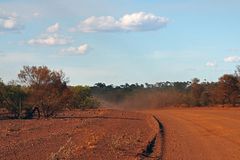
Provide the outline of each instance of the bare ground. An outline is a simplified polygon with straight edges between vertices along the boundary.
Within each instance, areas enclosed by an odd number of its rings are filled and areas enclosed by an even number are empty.
[[[68,111],[58,117],[53,119],[27,120],[0,120],[0,159],[15,159],[40,159],[46,160],[69,159],[86,159],[107,160],[116,159],[129,160],[138,159],[142,160],[146,159],[163,160],[240,160],[240,109],[229,108],[225,109],[217,108],[195,108],[187,109],[173,108],[171,109],[152,110],[137,112],[123,111],[106,109],[79,111]]]
[[[141,159],[141,154],[145,148],[148,142],[148,140],[152,138],[155,132],[153,132],[155,127],[154,120],[147,115],[140,113],[101,109],[99,110],[77,111],[68,112],[57,118],[52,119],[28,120],[0,120],[0,159],[8,160],[12,159],[16,160],[33,159],[45,160],[70,159],[96,159],[100,160],[115,159]]]

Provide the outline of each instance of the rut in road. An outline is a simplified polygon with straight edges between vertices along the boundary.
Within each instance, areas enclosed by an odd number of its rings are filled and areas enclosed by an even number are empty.
[[[159,130],[153,138],[148,144],[142,153],[140,159],[142,160],[147,159],[151,159],[162,160],[163,158],[164,146],[165,140],[164,136],[165,137],[164,127],[162,123],[161,124],[160,120],[155,116],[152,117],[157,121]]]

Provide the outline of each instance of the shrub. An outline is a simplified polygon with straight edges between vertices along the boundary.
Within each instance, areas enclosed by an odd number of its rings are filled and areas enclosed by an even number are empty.
[[[79,86],[74,86],[76,87],[71,87],[72,97],[71,101],[70,105],[71,103],[71,108],[77,108],[82,109],[91,108],[95,108],[99,106],[100,104],[96,99],[92,97],[91,93],[91,89],[89,87]]]
[[[6,85],[2,84],[0,88],[1,106],[5,108],[11,113],[13,114],[15,118],[20,118],[22,110],[24,109],[23,102],[27,95],[26,94],[20,85],[12,84]]]
[[[35,67],[37,66],[28,67],[30,66],[24,66],[23,68],[18,75],[19,79],[23,83],[28,87],[29,91],[29,95],[27,100],[27,104],[33,108],[40,110],[41,114],[45,117],[48,117],[53,116],[66,107],[69,102],[70,92],[67,86],[67,82],[68,82],[63,72],[61,71],[52,71],[45,66]]]

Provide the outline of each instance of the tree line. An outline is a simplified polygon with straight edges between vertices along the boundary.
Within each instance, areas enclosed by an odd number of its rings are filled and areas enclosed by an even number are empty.
[[[77,85],[79,86],[68,86],[69,80],[62,71],[54,71],[45,66],[24,66],[20,71],[18,75],[18,80],[10,82],[6,84],[0,79],[0,107],[8,110],[16,118],[33,118],[33,116],[38,116],[49,117],[54,116],[59,112],[65,109],[77,109],[95,108],[101,105],[112,105],[120,107],[140,108],[155,107],[182,106],[198,106],[229,105],[236,106],[240,105],[240,66],[237,66],[234,74],[225,74],[219,78],[217,82],[209,82],[205,81],[201,82],[196,78],[192,79],[192,81],[180,82],[160,82],[153,84],[146,83],[144,84],[126,84],[117,86],[111,85],[107,85],[104,83],[97,83],[92,87]]]
[[[217,82],[209,82],[205,81],[201,82],[198,78],[195,78],[190,81],[182,82],[160,82],[153,84],[146,83],[144,84],[127,84],[116,86],[111,85],[107,85],[104,83],[96,83],[91,89],[93,94],[100,99],[111,104],[125,107],[138,108],[152,107],[175,106],[211,106],[222,105],[220,106],[230,105],[235,106],[240,105],[240,66],[237,66],[234,74],[225,74],[219,78]]]

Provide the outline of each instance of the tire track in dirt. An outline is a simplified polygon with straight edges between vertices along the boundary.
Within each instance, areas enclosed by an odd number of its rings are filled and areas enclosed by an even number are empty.
[[[163,158],[164,151],[165,137],[164,127],[160,120],[154,115],[153,116],[154,120],[157,122],[158,126],[158,131],[152,139],[145,148],[141,154],[140,158],[141,160],[148,159],[162,160]]]
[[[159,126],[159,131],[161,143],[160,145],[161,145],[160,155],[159,156],[159,160],[162,160],[163,158],[164,153],[165,139],[165,130],[163,125],[159,119],[155,116],[153,116],[154,118],[157,122]]]

